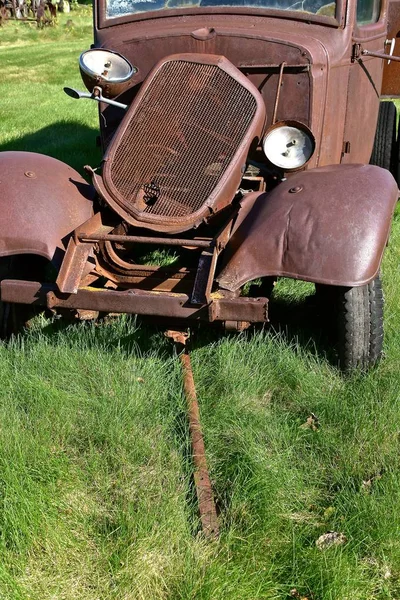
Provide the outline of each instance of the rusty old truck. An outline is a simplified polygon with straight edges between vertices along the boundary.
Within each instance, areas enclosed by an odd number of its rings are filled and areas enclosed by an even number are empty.
[[[102,164],[85,165],[86,177],[54,158],[35,153],[9,152],[0,153],[1,210],[1,330],[5,336],[14,326],[23,305],[45,307],[55,312],[128,313],[181,321],[218,323],[233,330],[269,321],[269,299],[278,276],[315,283],[315,298],[322,303],[334,328],[338,359],[345,370],[366,369],[377,362],[383,350],[383,304],[380,267],[398,194],[399,149],[395,103],[385,100],[400,94],[400,67],[395,44],[400,30],[400,1],[388,0],[94,0],[94,44],[79,57],[79,67],[87,92],[65,87],[66,94],[76,99],[88,98],[98,102]],[[47,264],[55,266],[55,278],[48,276]],[[155,262],[156,251],[169,260]]]

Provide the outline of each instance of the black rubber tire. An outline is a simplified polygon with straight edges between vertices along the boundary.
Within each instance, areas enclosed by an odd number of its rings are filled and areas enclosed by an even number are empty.
[[[366,371],[377,363],[382,356],[383,336],[383,318],[384,300],[381,282],[379,276],[367,285],[356,287],[341,287],[321,285],[316,286],[317,305],[319,306],[324,325],[335,348],[341,370],[347,373],[357,370]]]
[[[8,339],[12,334],[16,333],[20,326],[21,315],[22,315],[21,305],[7,303],[0,301],[0,340]],[[0,258],[0,281],[14,276],[13,262],[14,256]]]
[[[0,301],[0,340],[6,340],[22,331],[29,320],[38,310],[30,305],[26,305],[13,303],[7,303]],[[0,282],[4,279],[29,279],[31,276],[33,281],[37,280],[40,281],[41,277],[34,277],[42,272],[42,267],[35,261],[30,260],[32,257],[28,255],[16,256],[2,257],[0,260]]]
[[[384,101],[380,103],[378,119],[373,149],[370,161],[371,164],[384,168],[390,171],[397,181],[398,180],[399,154],[399,145],[397,137],[397,110],[395,104],[390,101]]]
[[[337,349],[340,368],[347,373],[358,369],[366,371],[377,363],[382,356],[383,334],[383,311],[384,301],[381,283],[379,276],[367,285],[349,288],[337,288],[336,296]]]
[[[10,304],[0,301],[0,339],[5,339],[9,337],[12,332],[11,330],[12,316],[12,308]],[[12,270],[12,257],[3,257],[0,261],[0,281],[7,278],[11,276]]]

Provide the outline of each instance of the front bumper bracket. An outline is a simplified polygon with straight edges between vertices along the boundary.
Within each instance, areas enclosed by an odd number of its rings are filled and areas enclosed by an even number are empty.
[[[76,294],[62,294],[54,284],[42,284],[38,282],[6,279],[0,283],[1,301],[5,302],[43,306],[53,309],[59,308],[89,310],[103,312],[127,313],[148,316],[195,320],[212,322],[217,321],[233,321],[253,323],[261,323],[268,322],[268,299],[243,297],[234,298],[218,297],[218,293],[211,296],[209,304],[193,305],[190,301],[190,296],[183,294],[148,291],[133,289],[120,291],[90,287],[79,288]]]

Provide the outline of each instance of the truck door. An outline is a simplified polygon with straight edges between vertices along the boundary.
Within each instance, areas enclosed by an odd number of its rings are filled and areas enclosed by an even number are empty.
[[[400,63],[392,61],[389,65],[385,60],[383,72],[382,92],[381,93],[382,97],[393,98],[400,97]],[[395,38],[396,42],[393,54],[399,57],[400,53],[400,0],[390,0],[388,7],[388,26],[387,39],[391,40]]]
[[[350,67],[347,108],[344,135],[344,140],[348,142],[349,152],[342,155],[342,163],[350,163],[359,162],[367,164],[370,160],[378,115],[383,68],[383,59],[372,56],[362,56],[357,60],[353,60]],[[377,52],[382,52],[385,46],[386,34],[386,23],[385,0],[356,0],[356,15],[353,33],[353,48],[359,46],[366,50]]]

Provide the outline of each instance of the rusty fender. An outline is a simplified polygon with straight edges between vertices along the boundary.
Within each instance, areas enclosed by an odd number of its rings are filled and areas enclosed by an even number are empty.
[[[92,202],[93,194],[92,187],[72,168],[56,159],[35,153],[10,151],[0,153],[0,257],[21,254],[36,254],[46,258],[58,266],[63,255],[67,236],[79,225],[92,216],[93,212]]]
[[[282,182],[269,193],[252,193],[245,197],[230,239],[225,251],[221,270],[217,279],[221,288],[234,291],[248,281],[264,276],[283,276],[318,283],[353,287],[365,284],[372,280],[378,273],[384,249],[388,239],[393,212],[398,196],[397,184],[389,172],[376,166],[345,164],[318,168],[296,174]]]

